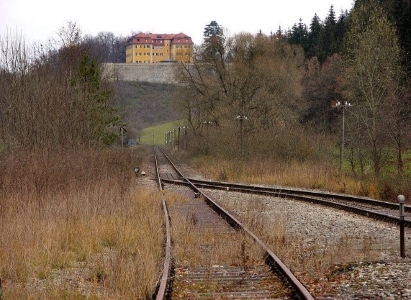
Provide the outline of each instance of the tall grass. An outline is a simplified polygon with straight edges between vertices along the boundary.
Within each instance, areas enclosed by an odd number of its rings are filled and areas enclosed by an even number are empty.
[[[183,282],[175,285],[173,289],[173,294],[178,297],[185,293],[187,297],[187,290],[195,290],[203,292],[204,297],[211,299],[212,292],[227,292],[224,288],[230,288],[229,283],[220,282],[212,276],[197,282],[184,281],[183,274],[188,269],[188,273],[202,270],[211,275],[215,269],[216,266],[235,267],[241,268],[245,271],[259,263],[263,265],[264,251],[245,232],[232,229],[213,228],[200,223],[199,218],[196,211],[191,211],[184,208],[191,204],[189,199],[184,196],[168,193],[166,197],[169,206],[172,223],[173,255],[176,273],[175,280]],[[280,280],[276,281],[272,279],[269,285],[271,286],[276,285],[277,288],[272,292],[271,297],[281,299],[288,298],[288,290],[284,288],[283,284]]]
[[[282,211],[267,209],[267,202],[261,196],[253,196],[253,199],[249,201],[242,199],[229,198],[224,200],[224,207],[229,210],[239,212],[239,219],[268,245],[293,272],[303,282],[309,284],[312,294],[324,295],[325,289],[332,288],[327,286],[323,280],[336,269],[349,265],[353,262],[380,260],[382,255],[382,249],[381,242],[367,232],[341,235],[338,239],[330,239],[326,235],[333,235],[332,229],[325,227],[322,233],[307,235],[308,231],[302,222],[300,229],[290,229],[290,223],[296,223],[296,217],[291,209]],[[290,204],[282,204],[286,206]]]
[[[343,175],[339,172],[338,167],[330,162],[308,161],[303,163],[299,162],[285,162],[272,159],[261,159],[255,160],[251,159],[246,161],[237,160],[235,161],[216,158],[210,159],[206,157],[197,158],[191,161],[192,165],[208,178],[213,178],[217,180],[245,182],[256,184],[263,184],[287,186],[315,189],[321,189],[329,191],[340,192],[360,195],[374,197],[378,197],[378,189],[371,183],[365,183],[359,180]]]
[[[2,158],[0,162],[0,228],[1,232],[0,247],[0,274],[3,284],[3,299],[83,299],[87,297],[93,299],[142,299],[152,296],[161,268],[162,247],[163,237],[161,233],[162,216],[160,202],[160,196],[157,191],[139,187],[133,172],[133,166],[141,164],[142,153],[134,151],[109,150],[100,152],[86,151],[55,153],[40,153],[34,154],[18,153]]]
[[[411,166],[408,150],[404,155],[404,163],[402,172],[398,173],[397,164],[395,158],[385,164],[378,176],[372,170],[372,163],[368,160],[364,166],[364,171],[357,170],[360,164],[357,160],[353,166],[350,165],[348,155],[342,170],[340,170],[339,159],[339,151],[332,137],[326,137],[303,131],[291,131],[277,137],[277,141],[272,142],[267,147],[261,140],[247,141],[250,149],[241,156],[238,147],[231,151],[229,146],[234,144],[228,139],[224,140],[224,135],[214,142],[220,144],[210,146],[208,152],[191,149],[189,153],[184,149],[178,153],[186,161],[202,172],[206,177],[226,181],[235,181],[259,184],[270,184],[323,190],[369,197],[397,203],[397,196],[402,193],[407,199],[411,199],[411,189],[409,185],[411,174]],[[289,136],[290,143],[281,138],[284,136]],[[207,140],[205,145],[209,145]]]
[[[170,207],[170,212],[172,219],[172,234],[174,242],[174,249],[176,264],[181,266],[192,267],[206,266],[211,270],[213,265],[220,264],[242,266],[250,261],[260,260],[263,256],[263,252],[252,240],[252,239],[241,232],[237,232],[227,226],[227,230],[218,230],[197,224],[197,218],[195,210],[184,215],[178,207],[182,204],[187,204],[189,200],[181,196],[173,194],[168,194],[167,201]],[[207,248],[209,251],[205,253],[198,250],[200,248]],[[245,247],[246,254],[240,250]]]

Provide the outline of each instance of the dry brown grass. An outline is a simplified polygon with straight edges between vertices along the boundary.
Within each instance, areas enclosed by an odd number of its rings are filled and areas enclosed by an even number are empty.
[[[252,270],[257,265],[263,265],[264,257],[264,252],[251,238],[242,231],[237,231],[227,226],[227,229],[204,226],[201,222],[201,218],[193,211],[183,212],[180,206],[181,203],[186,204],[191,200],[180,196],[172,196],[174,200],[170,207],[172,229],[173,247],[173,253],[176,280],[172,296],[194,299],[189,291],[196,291],[207,299],[211,299],[214,292],[231,291],[234,287],[228,283],[220,282],[214,275],[217,268],[223,267],[228,272],[227,275],[230,276],[230,269]],[[286,298],[288,291],[282,284],[281,280],[268,280],[265,288],[270,289],[270,286],[276,285],[276,288],[272,295],[279,298]],[[201,281],[191,281],[189,275],[186,279],[184,274],[196,274],[201,273],[205,275]],[[244,274],[246,280],[249,275]],[[175,200],[180,197],[180,201]],[[236,282],[240,286],[242,283]]]
[[[304,241],[306,237],[303,230],[298,234],[287,232],[288,217],[280,212],[276,212],[266,213],[266,206],[262,199],[253,199],[253,201],[225,201],[224,206],[229,210],[234,210],[242,212],[240,217],[241,221],[266,243],[283,261],[290,269],[304,277],[307,281],[323,277],[336,265],[358,261],[362,261],[371,257],[378,259],[379,255],[372,246],[376,241],[369,236],[365,235],[360,239],[355,236],[342,236],[338,240],[316,239],[311,239],[310,242]]]
[[[163,221],[160,202],[160,194],[155,190],[139,187],[133,172],[133,166],[141,164],[142,153],[134,151],[117,151],[112,150],[103,152],[85,151],[28,155],[22,153],[2,158],[0,165],[0,228],[2,235],[0,242],[0,274],[3,284],[3,299],[118,299],[145,298],[152,295],[161,269],[162,246],[163,238],[161,225]]]
[[[338,167],[326,161],[322,162],[317,161],[301,163],[297,162],[279,162],[275,160],[265,160],[231,161],[214,158],[212,159],[205,158],[201,159],[196,159],[193,163],[196,169],[200,170],[206,177],[224,181],[231,181],[244,182],[258,184],[289,186],[314,189],[320,189],[335,192],[347,193],[357,195],[367,196],[375,198],[379,198],[378,187],[374,184],[368,184],[343,175],[339,172]]]
[[[195,212],[182,215],[178,208],[179,204],[189,201],[185,197],[169,193],[167,196],[167,203],[169,203],[172,220],[173,253],[177,266],[192,267],[205,267],[211,269],[213,265],[244,266],[255,261],[260,261],[263,257],[263,253],[260,247],[257,246],[251,238],[240,231],[236,231],[227,226],[227,230],[224,231],[213,228],[208,228],[196,223]],[[207,251],[199,251],[199,249],[207,249]]]

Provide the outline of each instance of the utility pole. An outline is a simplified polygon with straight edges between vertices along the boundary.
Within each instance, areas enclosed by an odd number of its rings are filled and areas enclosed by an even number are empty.
[[[243,157],[243,143],[244,145],[243,136],[243,122],[248,119],[247,116],[243,115],[238,115],[235,119],[240,121],[240,156]]]
[[[125,128],[121,126],[120,129],[121,139],[121,143],[123,149],[124,146],[124,132],[127,132]]]
[[[340,171],[344,170],[343,169],[344,155],[344,146],[345,140],[344,142],[345,136],[345,112],[346,108],[351,106],[351,103],[345,101],[343,102],[337,102],[335,106],[336,107],[341,107],[342,109],[342,131],[341,140],[340,159]]]

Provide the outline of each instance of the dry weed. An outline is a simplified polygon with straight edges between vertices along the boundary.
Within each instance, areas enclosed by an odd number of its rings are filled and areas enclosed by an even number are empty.
[[[172,236],[174,243],[174,256],[176,260],[176,264],[185,267],[197,267],[201,266],[211,269],[213,265],[245,266],[252,261],[259,260],[263,257],[262,251],[251,239],[243,233],[228,228],[224,230],[212,228],[205,228],[197,223],[196,218],[196,212],[191,211],[186,215],[181,214],[177,205],[190,201],[187,198],[170,194],[170,198],[174,201],[170,207],[170,211],[172,219]]]
[[[161,196],[158,191],[138,187],[133,172],[133,166],[141,163],[139,154],[131,151],[110,151],[104,152],[69,153],[11,156],[2,161],[0,176],[1,183],[0,228],[2,235],[0,242],[0,274],[3,284],[3,295],[5,299],[85,299],[113,299],[146,298],[151,296],[154,291],[161,268],[162,246],[163,240],[162,227]]]
[[[321,189],[329,191],[356,194],[364,194],[364,187],[354,180],[348,177],[342,176],[337,167],[325,162],[323,164],[319,162],[308,162],[304,163],[292,162],[280,162],[273,160],[228,161],[214,158],[207,160],[197,160],[195,163],[197,169],[208,178],[213,178],[217,180],[243,182],[258,184],[289,186],[314,189]],[[368,196],[376,196],[374,189]]]

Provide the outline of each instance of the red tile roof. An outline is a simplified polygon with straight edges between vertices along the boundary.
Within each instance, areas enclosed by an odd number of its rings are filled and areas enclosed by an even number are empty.
[[[164,44],[159,41],[162,40],[171,40],[173,44],[193,44],[191,37],[190,37],[183,33],[175,34],[161,34],[145,33],[139,32],[133,36],[128,40],[128,44],[143,44],[147,43],[159,45]]]

